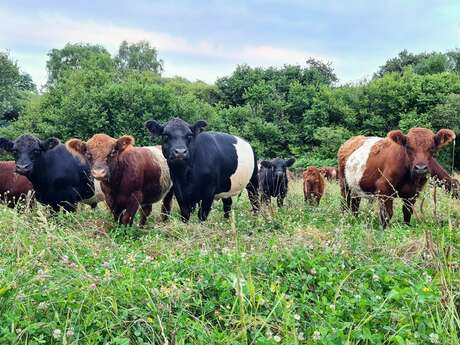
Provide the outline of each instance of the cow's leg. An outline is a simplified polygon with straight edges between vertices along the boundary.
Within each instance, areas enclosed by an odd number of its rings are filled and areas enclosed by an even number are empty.
[[[408,225],[410,225],[410,221],[413,213],[413,208],[416,200],[413,198],[409,199],[403,199],[403,207],[402,207],[404,222]]]
[[[384,197],[380,197],[380,208],[379,217],[380,223],[384,229],[387,227],[393,215],[393,198],[390,196],[382,196]]]
[[[283,207],[284,197],[286,197],[282,195],[278,195],[277,198],[277,204],[279,208]]]
[[[171,188],[169,192],[167,193],[163,199],[162,203],[161,212],[161,220],[163,221],[167,221],[169,218],[171,212],[172,204],[174,193],[173,189]]]
[[[151,214],[152,210],[152,204],[145,204],[141,206],[141,217],[139,225],[139,227],[143,227],[146,223],[148,216]]]
[[[261,203],[267,208],[271,206],[271,196],[265,192],[263,190],[261,193]]]
[[[252,207],[252,211],[256,214],[259,210],[260,206],[258,192],[259,185],[258,176],[258,170],[256,158],[254,156],[254,170],[248,185],[247,184],[246,188],[250,202]]]
[[[143,196],[141,192],[136,192],[131,194],[127,201],[127,206],[124,213],[123,214],[120,221],[122,225],[128,225],[132,226],[134,219],[136,213],[138,209],[143,198]]]
[[[232,204],[232,198],[230,197],[231,198],[222,199],[224,215],[225,216],[223,217],[228,219],[230,217],[230,213]]]
[[[202,200],[200,206],[198,216],[200,221],[204,222],[207,218],[211,209],[213,201],[213,197],[209,197],[207,198]]]
[[[353,215],[357,216],[359,211],[360,204],[361,198],[356,196],[350,196],[351,200],[351,210]]]
[[[188,222],[190,218],[191,210],[188,206],[180,206],[181,220],[185,223],[187,223]]]

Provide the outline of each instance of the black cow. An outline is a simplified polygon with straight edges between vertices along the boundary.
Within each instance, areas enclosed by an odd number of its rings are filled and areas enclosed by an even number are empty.
[[[90,171],[90,166],[84,158],[72,155],[62,143],[57,138],[52,138],[42,141],[30,135],[21,135],[14,142],[0,137],[0,147],[14,155],[16,163],[16,172],[28,178],[31,182],[35,191],[36,199],[43,204],[51,206],[54,211],[58,211],[61,207],[68,211],[75,211],[77,202],[94,197],[94,183]]]
[[[277,201],[278,207],[282,207],[283,203],[288,191],[288,185],[287,168],[293,165],[296,159],[292,158],[287,160],[276,158],[269,161],[267,160],[260,161],[259,180],[259,186],[261,194],[261,201],[267,205],[270,205],[271,201],[271,197],[276,197]]]
[[[173,184],[173,190],[178,202],[183,220],[187,222],[196,205],[200,204],[198,216],[201,221],[206,220],[210,211],[214,199],[223,199],[224,216],[228,219],[232,201],[231,197],[237,195],[246,187],[254,212],[258,211],[259,207],[258,196],[258,182],[256,157],[250,144],[238,137],[220,132],[203,132],[208,123],[201,120],[192,125],[178,118],[174,118],[164,125],[152,120],[145,124],[153,137],[162,136],[162,151],[167,160]]]

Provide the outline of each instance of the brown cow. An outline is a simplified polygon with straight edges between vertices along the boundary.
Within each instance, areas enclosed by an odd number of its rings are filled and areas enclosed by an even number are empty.
[[[338,179],[338,169],[335,167],[321,167],[319,170],[322,175],[329,181]]]
[[[403,198],[403,213],[405,223],[409,224],[413,211],[413,206],[420,191],[427,181],[427,175],[430,170],[430,161],[434,153],[439,149],[455,139],[455,133],[448,129],[441,129],[435,135],[430,129],[422,128],[412,128],[406,136],[399,130],[389,132],[386,138],[358,136],[351,138],[341,146],[338,153],[339,169],[339,176],[342,195],[354,214],[358,212],[361,197],[367,195],[376,195],[380,202],[380,222],[383,227],[387,226],[393,214],[393,198],[398,197]]]
[[[95,179],[99,180],[107,203],[116,221],[124,225],[132,225],[136,212],[140,206],[142,211],[140,223],[141,227],[145,225],[147,218],[152,210],[152,204],[164,198],[162,212],[163,220],[171,212],[172,194],[167,192],[171,190],[171,182],[167,163],[160,150],[154,147],[134,147],[134,138],[130,136],[125,136],[115,139],[105,134],[96,134],[86,142],[76,139],[72,139],[67,142],[68,147],[85,155],[91,164],[91,172]]]
[[[319,205],[321,199],[324,193],[325,185],[324,179],[320,173],[319,169],[315,167],[309,167],[303,172],[304,190],[304,197],[306,202],[313,204]]]
[[[7,206],[13,208],[20,200],[25,200],[32,195],[33,191],[33,187],[31,183],[28,178],[18,174],[16,174],[16,165],[15,161],[2,161],[0,164],[0,201],[5,202]]]

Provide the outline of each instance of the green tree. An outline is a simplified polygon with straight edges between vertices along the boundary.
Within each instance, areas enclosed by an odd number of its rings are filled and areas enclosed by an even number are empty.
[[[151,46],[149,42],[145,41],[141,41],[131,44],[124,40],[120,45],[117,56],[114,58],[116,64],[121,71],[131,70],[142,71],[149,71],[159,75],[163,70],[163,61],[158,58],[158,53],[157,49]]]
[[[48,54],[49,58],[46,65],[48,72],[48,80],[47,85],[50,86],[56,83],[57,80],[66,72],[70,70],[75,70],[81,68],[83,62],[96,55],[101,55],[106,57],[110,57],[110,55],[106,49],[99,45],[95,45],[84,43],[78,43],[74,44],[68,43],[61,49],[52,49]]]

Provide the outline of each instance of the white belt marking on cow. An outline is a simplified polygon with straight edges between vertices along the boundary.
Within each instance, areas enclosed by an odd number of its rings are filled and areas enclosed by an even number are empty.
[[[347,184],[350,190],[353,195],[357,195],[364,194],[360,186],[360,182],[363,176],[372,147],[378,142],[383,139],[379,137],[368,137],[359,148],[354,151],[349,157],[346,162],[345,169],[345,176]]]
[[[236,150],[237,158],[237,168],[233,175],[230,178],[231,182],[231,186],[229,191],[220,193],[215,195],[214,199],[228,198],[239,194],[248,184],[251,178],[254,171],[254,154],[251,145],[247,142],[240,138],[235,137],[237,141],[234,145]]]

